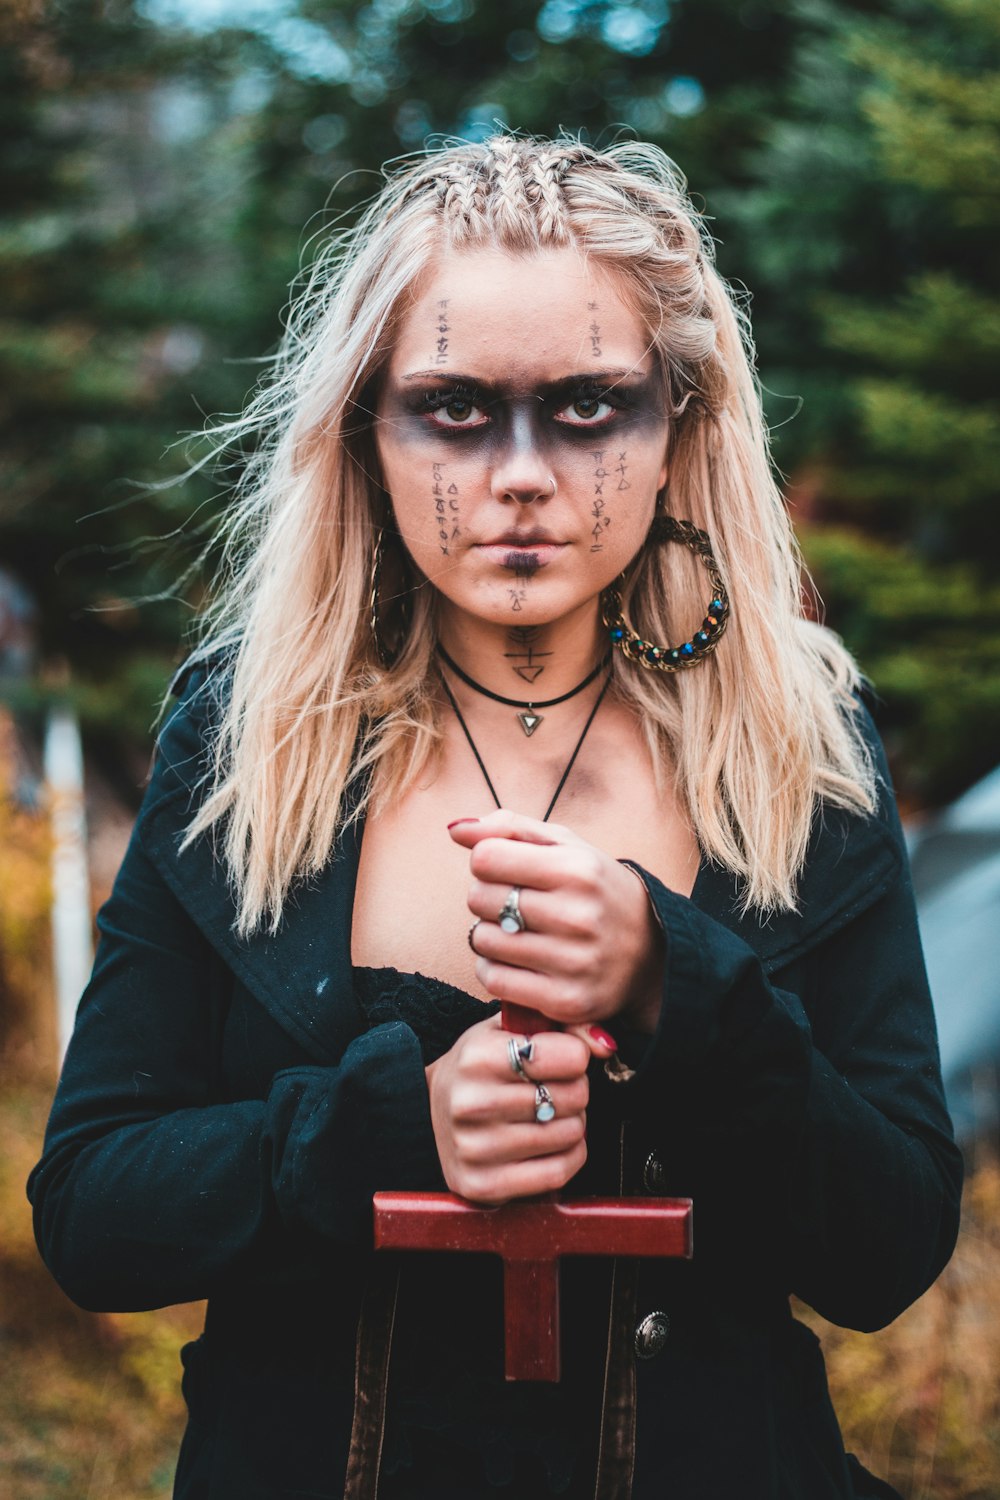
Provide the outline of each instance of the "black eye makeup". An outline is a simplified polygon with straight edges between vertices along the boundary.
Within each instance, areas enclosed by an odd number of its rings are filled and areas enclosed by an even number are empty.
[[[515,399],[528,399],[539,403],[548,418],[560,427],[591,431],[617,426],[625,415],[645,411],[651,414],[655,404],[655,376],[627,380],[619,378],[609,379],[587,375],[568,379]],[[466,379],[452,379],[404,397],[407,408],[426,419],[428,426],[439,431],[477,430],[489,425],[496,419],[497,408],[512,399],[505,393]]]
[[[431,425],[444,428],[473,427],[482,426],[489,419],[479,405],[479,393],[474,385],[463,382],[455,382],[434,390],[424,391],[419,398],[417,410],[432,419]]]

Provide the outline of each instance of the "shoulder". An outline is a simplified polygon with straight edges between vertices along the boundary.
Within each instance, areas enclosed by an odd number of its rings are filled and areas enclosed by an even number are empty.
[[[839,819],[845,837],[864,838],[876,833],[900,851],[905,851],[905,840],[900,821],[893,782],[883,741],[876,725],[873,710],[878,701],[873,689],[866,686],[853,694],[850,710],[850,726],[858,738],[872,773],[872,787],[875,804],[872,813],[842,811]],[[821,828],[831,815],[830,810],[820,803],[816,824]]]
[[[203,782],[208,771],[222,717],[231,675],[233,650],[218,646],[193,652],[176,671],[169,685],[165,707],[156,739],[147,800],[155,800],[181,789],[192,791]]]
[[[871,812],[843,806],[829,800],[819,802],[814,809],[809,845],[798,882],[798,897],[795,910],[781,909],[765,916],[747,911],[735,897],[731,877],[715,875],[702,886],[702,901],[717,920],[748,941],[771,971],[820,946],[908,878],[907,854],[885,751],[866,698],[857,693],[845,710],[872,772],[874,805]]]

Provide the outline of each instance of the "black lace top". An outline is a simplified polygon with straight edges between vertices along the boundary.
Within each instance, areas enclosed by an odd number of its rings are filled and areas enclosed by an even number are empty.
[[[465,1500],[504,1494],[526,1500],[557,1495],[573,1500],[593,1494],[610,1291],[610,1263],[569,1259],[562,1264],[563,1377],[558,1385],[506,1382],[503,1372],[502,1263],[494,1256],[411,1253],[401,1257],[402,1268],[392,1343],[379,1500],[435,1500],[444,1496]],[[499,1009],[439,980],[392,969],[354,969],[356,995],[371,1025],[402,1020],[418,1035],[428,1064],[449,1048],[466,1028]]]

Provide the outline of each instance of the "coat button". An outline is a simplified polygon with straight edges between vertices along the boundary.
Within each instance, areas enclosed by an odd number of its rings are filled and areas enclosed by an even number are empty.
[[[669,1316],[664,1311],[654,1311],[643,1318],[636,1328],[635,1339],[635,1347],[636,1357],[642,1359],[652,1359],[661,1352],[667,1340],[670,1324]]]
[[[646,1160],[643,1170],[643,1186],[647,1193],[655,1195],[664,1195],[666,1191],[666,1184],[664,1168],[662,1163],[655,1151],[650,1153]]]

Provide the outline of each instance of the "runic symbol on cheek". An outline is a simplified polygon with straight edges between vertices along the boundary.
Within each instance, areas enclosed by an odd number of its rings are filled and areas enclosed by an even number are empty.
[[[620,476],[619,482],[617,486],[618,491],[622,491],[630,489],[630,483],[626,480],[627,460],[627,452],[620,452],[618,456],[618,463],[615,470]]]
[[[442,555],[450,556],[448,544],[450,538],[447,528],[446,503],[443,484],[443,462],[432,462],[432,496],[434,501],[435,517],[440,550]]]
[[[610,476],[612,472],[604,468],[604,451],[592,453],[595,463],[595,468],[593,472],[593,476],[595,480],[595,495],[600,496],[603,494],[603,486],[604,480]]]

